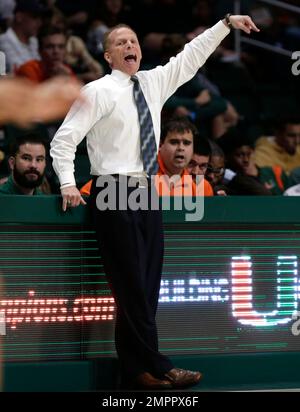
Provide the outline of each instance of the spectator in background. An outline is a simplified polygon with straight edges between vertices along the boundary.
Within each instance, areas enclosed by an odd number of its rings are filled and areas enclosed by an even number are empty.
[[[43,27],[39,35],[39,51],[40,49],[41,60],[32,60],[27,62],[18,69],[16,73],[17,76],[26,78],[36,83],[41,83],[52,78],[55,78],[59,76],[67,79],[76,80],[76,76],[70,66],[65,63],[66,45],[67,38],[65,32],[59,28],[51,26],[47,27]],[[60,121],[43,126],[48,140],[51,140],[61,123]]]
[[[98,79],[104,74],[104,70],[101,64],[92,57],[82,39],[78,36],[73,35],[67,26],[67,21],[63,14],[59,9],[52,5],[51,8],[51,15],[49,15],[49,19],[46,20],[48,25],[58,27],[65,31],[67,38],[65,59],[65,63],[69,65],[80,80],[85,83]]]
[[[300,118],[291,118],[281,121],[277,129],[275,137],[262,137],[257,140],[255,147],[255,162],[259,167],[268,166],[272,167],[276,165],[281,167],[287,174],[293,169],[300,166]]]
[[[258,167],[254,158],[254,150],[251,144],[244,139],[236,139],[231,146],[231,152],[228,158],[230,167],[238,174],[231,180],[228,186],[233,190],[234,194],[249,195],[281,195],[290,185],[288,177],[280,166],[275,165],[271,167]]]
[[[14,13],[14,18],[11,27],[4,33],[0,37],[0,50],[4,52],[6,56],[7,72],[12,73],[21,65],[30,60],[35,59],[39,59],[37,35],[42,23],[42,17],[45,13],[46,9],[42,6],[38,0],[18,0],[16,6]]]
[[[203,195],[208,196],[212,195],[212,191],[209,185],[200,182],[199,187],[188,171],[187,167],[191,160],[193,155],[193,146],[195,138],[197,135],[197,130],[193,124],[188,120],[183,118],[177,119],[170,119],[163,127],[161,134],[161,141],[158,158],[159,168],[158,173],[158,177],[165,177],[165,185],[163,178],[157,179],[157,185],[158,193],[163,196],[170,196],[183,195],[190,196]],[[169,186],[170,178],[172,178],[172,185]],[[158,185],[158,180],[160,185]]]
[[[0,195],[39,195],[44,193],[39,188],[43,183],[45,174],[46,162],[46,155],[47,149],[46,144],[39,136],[30,134],[21,137],[12,145],[10,156],[8,160],[11,171],[11,174],[3,185],[0,186]]]
[[[193,154],[191,159],[187,167],[187,171],[192,177],[195,184],[197,184],[197,176],[204,176],[208,167],[210,159],[211,151],[210,145],[207,139],[197,137],[199,138],[195,139],[194,138]],[[213,196],[213,190],[209,182],[205,178],[202,180],[204,183],[204,196]]]
[[[194,140],[193,154],[191,159],[187,167],[189,172],[193,177],[194,181],[197,175],[205,175],[206,171],[209,164],[211,153],[211,148],[208,140],[202,138],[198,138]]]
[[[39,35],[39,51],[40,49],[41,60],[31,60],[19,67],[20,68],[16,71],[16,75],[25,77],[35,82],[39,83],[56,76],[65,76],[75,78],[75,75],[70,66],[64,63],[66,52],[66,42],[67,40],[65,32],[60,28],[49,26],[42,29]]]
[[[210,142],[211,146],[211,152],[209,164],[205,173],[205,177],[213,187],[214,193],[216,195],[222,196],[227,195],[228,189],[226,185],[225,176],[225,170],[226,172],[225,163],[225,156],[221,148],[214,142]]]

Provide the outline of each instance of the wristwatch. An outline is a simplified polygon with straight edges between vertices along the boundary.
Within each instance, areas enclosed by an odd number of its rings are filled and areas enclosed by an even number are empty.
[[[229,29],[231,29],[233,27],[231,22],[230,19],[230,18],[232,15],[231,13],[227,13],[224,18],[226,22],[227,26],[228,24]]]

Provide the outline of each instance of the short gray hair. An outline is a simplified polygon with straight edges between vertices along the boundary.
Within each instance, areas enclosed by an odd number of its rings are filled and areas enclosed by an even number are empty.
[[[102,44],[103,48],[104,53],[105,52],[108,50],[110,41],[109,40],[110,35],[116,30],[123,28],[125,28],[130,29],[133,33],[137,34],[136,33],[129,25],[125,24],[118,24],[107,31],[104,35]]]

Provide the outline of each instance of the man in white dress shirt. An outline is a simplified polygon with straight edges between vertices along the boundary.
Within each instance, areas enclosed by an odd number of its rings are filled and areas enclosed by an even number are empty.
[[[186,45],[183,51],[167,64],[148,71],[138,71],[142,55],[138,39],[135,32],[127,26],[123,25],[118,26],[108,32],[104,41],[104,56],[112,70],[111,74],[88,84],[83,89],[83,94],[87,104],[75,103],[51,143],[51,153],[54,168],[60,180],[63,210],[85,203],[76,187],[73,163],[77,146],[86,135],[89,156],[91,164],[91,173],[94,177],[90,199],[93,214],[93,218],[105,271],[116,302],[117,310],[116,331],[115,340],[122,373],[123,382],[135,385],[144,389],[162,389],[181,388],[197,384],[201,378],[201,373],[175,368],[170,360],[159,352],[155,316],[158,302],[163,256],[162,214],[160,210],[120,210],[99,210],[95,200],[104,188],[96,186],[97,177],[110,175],[117,185],[124,184],[123,176],[135,176],[137,185],[143,175],[147,182],[145,190],[151,190],[150,176],[146,174],[140,140],[143,131],[140,125],[139,113],[134,97],[134,83],[138,80],[151,114],[157,149],[159,147],[161,110],[166,100],[184,83],[191,79],[230,31],[230,26],[250,34],[251,30],[259,31],[249,16],[228,16]],[[128,199],[130,194],[136,188],[128,188]]]

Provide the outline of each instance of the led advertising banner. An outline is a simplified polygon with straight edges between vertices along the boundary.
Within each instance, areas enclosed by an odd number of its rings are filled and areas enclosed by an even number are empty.
[[[298,318],[299,284],[298,265],[300,250],[300,226],[289,224],[206,224],[166,223],[165,228],[165,255],[158,313],[157,317],[161,350],[169,355],[178,354],[250,353],[300,350],[300,322]],[[90,359],[114,355],[114,333],[115,305],[106,281],[93,232],[89,228],[78,225],[7,225],[1,225],[0,267],[3,291],[0,300],[0,331],[3,340],[5,361],[12,362]]]

